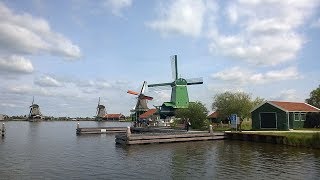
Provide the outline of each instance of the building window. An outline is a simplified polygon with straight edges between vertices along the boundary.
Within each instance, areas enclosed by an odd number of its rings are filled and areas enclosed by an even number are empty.
[[[300,121],[300,113],[294,113],[294,121]]]
[[[301,121],[305,121],[306,119],[306,113],[301,113]]]

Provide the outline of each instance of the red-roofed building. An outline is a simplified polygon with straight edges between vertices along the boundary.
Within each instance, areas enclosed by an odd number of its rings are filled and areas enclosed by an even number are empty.
[[[125,118],[126,117],[122,114],[106,114],[103,119],[106,120],[124,120]]]
[[[157,109],[149,109],[148,111],[144,113],[139,116],[139,119],[147,119],[151,118],[156,115],[157,111]]]
[[[144,122],[148,124],[155,125],[157,120],[160,118],[159,114],[157,110],[158,109],[149,109],[148,111],[144,113],[139,116],[139,120],[140,122]]]
[[[219,123],[218,120],[219,122],[218,117],[218,112],[216,111],[207,116],[207,119],[213,123]]]
[[[319,113],[320,109],[317,108],[306,103],[296,102],[292,102],[270,101],[266,101],[255,108],[251,111],[252,119],[252,129],[272,129],[283,130],[296,129],[303,128],[307,119],[307,113]]]

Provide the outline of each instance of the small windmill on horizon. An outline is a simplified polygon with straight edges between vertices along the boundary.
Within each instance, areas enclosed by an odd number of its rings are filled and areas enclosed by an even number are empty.
[[[96,116],[96,120],[101,120],[105,117],[106,113],[106,109],[104,105],[100,104],[100,96],[99,98],[97,107]]]
[[[28,117],[29,122],[30,121],[37,121],[43,119],[43,117],[40,111],[40,108],[38,104],[34,104],[34,95],[33,98],[31,106],[30,104],[30,109]]]

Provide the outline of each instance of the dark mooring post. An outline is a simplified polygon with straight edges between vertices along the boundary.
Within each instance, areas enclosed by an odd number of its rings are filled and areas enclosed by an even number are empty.
[[[2,123],[1,132],[1,136],[4,137],[5,133],[5,123]]]
[[[80,126],[78,122],[77,124],[76,133],[78,136],[80,133],[80,128],[79,130]]]

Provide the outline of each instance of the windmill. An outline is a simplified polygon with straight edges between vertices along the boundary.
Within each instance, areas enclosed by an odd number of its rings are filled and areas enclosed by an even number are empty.
[[[29,121],[34,121],[42,119],[42,114],[41,114],[39,105],[35,104],[34,103],[34,98],[33,96],[32,104],[30,106],[30,111],[28,117]]]
[[[97,120],[101,120],[105,116],[106,112],[105,106],[100,104],[100,96],[99,98],[97,107],[96,118]]]
[[[202,78],[196,78],[190,79],[178,78],[177,56],[178,55],[175,55],[171,57],[172,68],[173,82],[155,84],[151,84],[147,86],[149,87],[166,86],[171,86],[172,89],[171,94],[171,101],[169,102],[165,102],[159,107],[157,107],[159,111],[161,120],[162,119],[164,119],[168,116],[174,116],[175,112],[176,109],[183,108],[187,108],[189,104],[189,100],[187,88],[188,85],[192,85],[203,84],[203,82]]]
[[[147,100],[151,100],[154,98],[149,96],[144,95],[144,92],[146,88],[146,81],[144,81],[140,91],[140,93],[130,90],[127,91],[128,94],[136,95],[137,97],[137,101],[136,105],[132,111],[133,112],[134,112],[132,116],[132,120],[135,121],[137,120],[140,115],[149,110],[148,106],[147,105]]]

